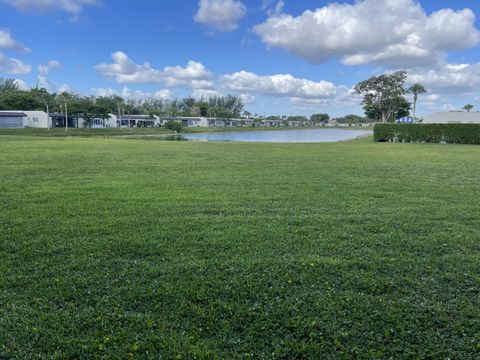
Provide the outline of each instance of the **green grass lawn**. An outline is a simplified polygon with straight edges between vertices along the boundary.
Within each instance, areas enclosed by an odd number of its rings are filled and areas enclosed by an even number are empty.
[[[122,359],[135,358],[168,359],[360,359],[479,359],[480,353],[480,150],[479,146],[388,144],[363,140],[326,144],[269,144],[177,142],[91,138],[54,138],[1,136],[0,149],[0,358],[29,359]]]

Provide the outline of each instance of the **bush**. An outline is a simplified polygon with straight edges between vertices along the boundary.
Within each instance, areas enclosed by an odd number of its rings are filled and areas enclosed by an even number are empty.
[[[468,144],[480,144],[480,124],[376,124],[374,128],[374,141],[381,142],[406,142],[429,143],[445,143]]]
[[[170,120],[165,123],[165,128],[166,128],[173,131],[177,132],[181,132],[183,127],[181,122],[176,121],[172,120]]]

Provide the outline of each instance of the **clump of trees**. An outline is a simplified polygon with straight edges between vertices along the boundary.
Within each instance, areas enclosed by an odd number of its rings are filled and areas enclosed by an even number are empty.
[[[320,113],[318,114],[314,114],[310,116],[310,120],[314,122],[327,122],[330,120],[330,116],[328,114],[324,113]]]
[[[351,114],[344,116],[335,118],[336,122],[340,124],[357,124],[366,123],[370,122],[370,119],[368,117],[364,117],[352,114]]]
[[[46,111],[48,106],[49,112],[64,112],[67,105],[69,115],[73,117],[82,117],[85,121],[86,126],[90,125],[94,118],[107,119],[110,113],[125,115],[135,115],[142,114],[173,117],[178,116],[198,116],[226,118],[239,118],[244,111],[244,104],[240,97],[232,95],[220,96],[215,96],[207,99],[203,98],[197,99],[190,97],[179,99],[167,100],[155,98],[137,99],[125,99],[117,95],[96,97],[65,92],[61,93],[49,93],[46,89],[36,87],[29,89],[22,89],[15,79],[0,79],[0,110],[42,110]]]
[[[404,71],[398,71],[391,74],[384,74],[379,76],[375,76],[369,79],[363,81],[354,86],[354,92],[362,97],[362,103],[366,116],[374,121],[391,122],[398,118],[409,116],[412,105],[404,96],[408,93],[414,94],[414,103],[413,116],[416,117],[416,106],[418,95],[427,91],[421,84],[414,84],[408,90],[404,87],[408,74]]]
[[[178,121],[170,120],[165,123],[165,128],[177,132],[181,132],[183,128],[182,123]]]

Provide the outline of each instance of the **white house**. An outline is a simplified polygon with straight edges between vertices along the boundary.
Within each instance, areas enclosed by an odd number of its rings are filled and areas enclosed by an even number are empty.
[[[34,128],[44,128],[51,127],[51,119],[46,112],[42,111],[21,111],[27,115],[27,127]]]
[[[440,124],[455,123],[480,123],[480,112],[470,112],[453,111],[449,112],[438,112],[425,117],[421,123],[427,124],[442,123]]]
[[[214,125],[211,121],[211,118],[201,117],[179,116],[181,117],[159,117],[158,120],[158,126],[165,126],[165,124],[169,121],[174,121],[182,123],[183,126],[188,127],[206,127]]]
[[[28,123],[27,116],[25,113],[17,111],[0,111],[0,128],[22,128],[26,127]]]
[[[93,128],[115,128],[119,125],[117,125],[117,121],[118,117],[117,116],[113,114],[109,114],[109,117],[104,119],[100,118],[95,118],[91,120],[91,124],[90,127]],[[85,127],[85,123],[84,119],[80,118],[78,120],[78,128]]]
[[[24,128],[28,127],[33,128],[44,128],[51,127],[51,119],[46,112],[42,111],[0,111],[0,128]]]

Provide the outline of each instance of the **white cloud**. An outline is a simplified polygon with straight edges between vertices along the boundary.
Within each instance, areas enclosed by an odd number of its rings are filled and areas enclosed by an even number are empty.
[[[50,80],[44,75],[38,75],[37,78],[38,85],[40,88],[44,88],[48,91],[54,93],[71,92],[71,87],[68,85],[64,83],[65,84],[60,84]]]
[[[255,102],[256,100],[255,96],[251,94],[240,94],[239,96],[244,104],[250,104]]]
[[[457,107],[454,105],[450,103],[447,103],[445,104],[441,107],[442,112],[443,111],[453,111],[457,110]]]
[[[161,71],[153,69],[147,61],[140,65],[135,64],[125,53],[119,51],[112,54],[113,64],[105,64],[107,63],[100,64],[95,67],[102,75],[115,78],[116,81],[120,83],[159,83],[162,79]]]
[[[166,86],[171,87],[211,88],[213,85],[212,74],[201,63],[193,61],[189,61],[186,67],[177,66],[173,67],[166,67],[162,70],[154,69],[147,61],[140,65],[136,64],[124,53],[119,51],[112,54],[113,64],[100,64],[95,67],[102,75],[113,78],[119,83],[165,83]]]
[[[7,29],[0,29],[0,49],[14,50],[15,51],[22,53],[27,53],[31,51],[21,43],[12,38],[12,37],[9,30]]]
[[[140,90],[132,90],[127,87],[124,87],[121,92],[121,96],[124,98],[129,99],[141,99],[145,98],[150,97],[149,94]]]
[[[273,2],[269,0],[267,1],[263,1],[262,6],[262,10],[266,11],[267,15],[270,16],[276,15],[282,13],[283,10],[285,5],[284,1],[278,1],[274,6],[271,4]]]
[[[480,33],[475,27],[475,14],[469,9],[458,11],[443,9],[428,15],[416,0],[364,0],[349,4],[333,3],[313,11],[308,10],[296,17],[286,14],[274,14],[263,23],[255,26],[253,30],[269,46],[281,48],[313,63],[318,63],[340,56],[345,65],[375,64],[401,66],[410,66],[430,64],[436,60],[443,58],[448,51],[473,47],[480,43]]]
[[[200,88],[209,88],[213,87],[212,74],[207,70],[203,64],[193,61],[189,61],[186,67],[184,68],[180,66],[170,67],[165,67],[163,74],[164,79],[167,86],[176,87],[190,87],[199,89]]]
[[[226,32],[232,31],[238,28],[238,21],[245,15],[247,10],[245,5],[241,1],[235,0],[199,0],[199,8],[193,19],[198,23],[201,23],[217,31]]]
[[[290,74],[280,74],[268,76],[260,76],[251,72],[242,71],[222,76],[222,82],[226,89],[237,92],[246,93],[257,93],[270,96],[295,97],[304,98],[330,98],[335,96],[336,92],[336,86],[332,83],[325,81],[316,82],[305,79],[299,79],[294,77]]]
[[[290,100],[295,107],[306,110],[306,109],[331,108],[342,109],[348,107],[355,107],[361,102],[361,98],[355,94],[353,89],[346,87],[347,86],[338,85],[336,88],[335,96],[330,98],[315,98],[295,97],[291,97]]]
[[[158,99],[165,100],[169,100],[173,98],[172,92],[170,90],[166,89],[164,89],[156,91],[153,97]]]
[[[18,59],[8,57],[0,52],[0,73],[15,74],[27,74],[31,72],[32,66]]]
[[[15,79],[15,82],[21,90],[27,90],[29,88],[26,82],[20,79]]]
[[[446,94],[457,94],[455,95],[477,92],[480,87],[480,63],[470,64],[452,64],[444,63],[428,70],[418,69],[409,70],[408,82],[413,83],[419,83],[425,86],[429,92],[432,92]]]
[[[105,88],[92,88],[91,90],[96,97],[106,97],[110,96],[117,95],[117,92],[113,89],[109,87]]]
[[[197,99],[202,99],[200,98],[208,99],[215,96],[220,96],[222,95],[219,91],[210,89],[194,89],[191,95],[193,97]]]
[[[42,75],[44,76],[48,75],[49,71],[53,69],[63,68],[62,67],[64,66],[57,60],[51,60],[47,63],[38,65],[38,70],[41,76]]]
[[[91,90],[94,94],[96,96],[100,97],[118,95],[124,98],[129,99],[138,99],[155,98],[164,100],[168,100],[173,97],[171,91],[167,89],[162,89],[155,92],[156,93],[145,92],[141,90],[133,90],[127,87],[123,87],[123,89],[119,92],[109,87],[105,88],[92,88]]]
[[[0,0],[0,1],[4,3],[12,6],[22,11],[39,11],[43,12],[54,11],[61,11],[66,12],[70,14],[77,14],[81,12],[85,6],[100,6],[104,3],[99,0]]]

